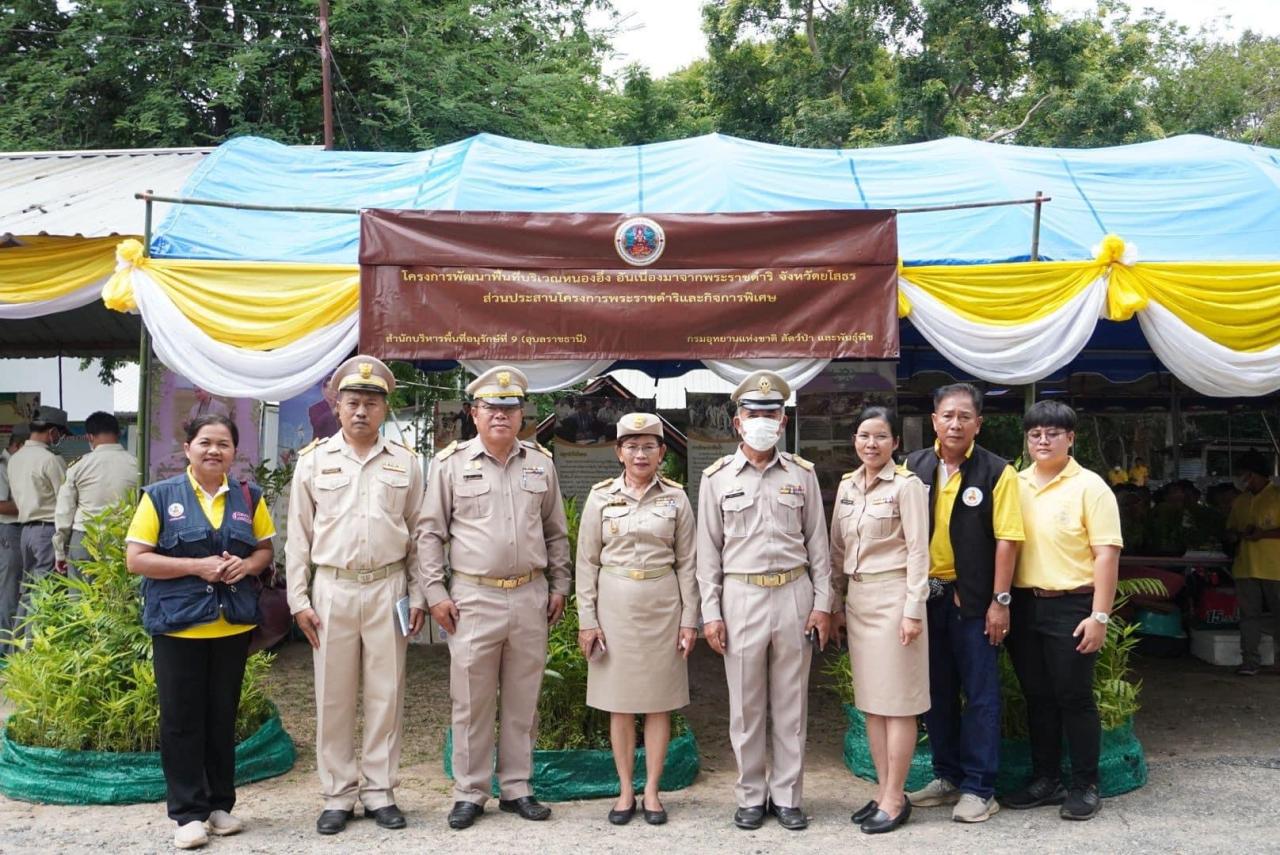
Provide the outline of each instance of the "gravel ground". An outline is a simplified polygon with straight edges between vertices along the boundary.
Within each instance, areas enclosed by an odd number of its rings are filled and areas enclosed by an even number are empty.
[[[787,832],[771,822],[757,833],[732,828],[734,764],[727,736],[727,697],[718,658],[700,644],[692,663],[693,704],[687,711],[703,754],[703,770],[693,787],[663,796],[672,821],[655,829],[638,820],[620,829],[606,823],[609,800],[556,804],[551,821],[531,824],[491,807],[475,828],[456,834],[445,826],[451,788],[439,765],[443,731],[448,719],[447,652],[442,645],[410,649],[410,684],[399,803],[409,816],[409,829],[390,833],[360,819],[334,839],[316,836],[313,823],[320,807],[314,768],[312,687],[309,649],[296,643],[283,649],[273,675],[273,694],[299,749],[298,763],[287,775],[241,788],[236,812],[250,827],[238,837],[212,840],[205,852],[335,852],[358,848],[366,853],[463,845],[476,852],[701,852],[773,853],[865,845],[874,851],[1017,852],[1280,852],[1280,824],[1271,805],[1280,789],[1280,743],[1275,716],[1280,707],[1280,676],[1241,678],[1191,659],[1136,661],[1144,683],[1144,708],[1136,722],[1151,768],[1146,788],[1106,801],[1099,817],[1087,824],[1061,822],[1053,808],[1020,813],[1004,811],[987,823],[970,826],[951,823],[948,809],[920,809],[900,831],[873,839],[860,834],[848,821],[849,812],[872,795],[872,785],[854,778],[842,765],[843,717],[816,664],[811,704],[805,805],[813,820],[807,832]],[[53,807],[0,799],[0,852],[173,852],[171,824],[157,804],[110,807]]]

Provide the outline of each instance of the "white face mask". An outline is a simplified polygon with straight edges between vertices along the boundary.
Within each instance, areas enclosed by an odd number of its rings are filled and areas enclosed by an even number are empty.
[[[777,444],[781,430],[781,422],[766,418],[752,418],[744,421],[742,425],[742,438],[747,445],[758,452],[764,452],[769,450]]]

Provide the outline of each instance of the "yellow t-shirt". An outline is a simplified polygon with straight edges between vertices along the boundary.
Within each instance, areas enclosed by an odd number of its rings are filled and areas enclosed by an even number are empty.
[[[1246,491],[1236,497],[1231,507],[1226,524],[1226,529],[1241,535],[1250,525],[1251,507],[1253,495]],[[1242,540],[1238,542],[1236,554],[1232,568],[1232,574],[1235,579],[1252,578],[1252,569],[1250,565],[1251,550],[1247,549],[1248,543]]]
[[[1123,547],[1119,509],[1114,493],[1101,477],[1070,459],[1065,468],[1046,485],[1038,488],[1033,477],[1033,466],[1018,474],[1019,497],[1027,537],[1019,555],[1013,583],[1015,587],[1054,590],[1069,590],[1094,583],[1093,547],[1108,546]]]
[[[1149,476],[1149,470],[1147,466],[1139,464],[1132,466],[1128,472],[1128,482],[1138,486],[1146,486]]]
[[[157,544],[160,531],[160,521],[157,511],[148,495],[144,493],[135,512],[125,539],[153,547]],[[220,528],[225,514],[226,495],[230,487],[225,477],[217,493],[211,496],[201,488],[188,467],[187,474],[203,513],[214,528]],[[216,620],[167,634],[175,637],[192,638],[215,638],[238,634],[254,629],[254,624],[231,624],[220,614]],[[276,532],[264,499],[260,498],[254,512],[253,531],[259,542],[273,537]]]
[[[956,580],[955,559],[950,537],[949,526],[951,513],[958,494],[962,476],[958,469],[939,487],[938,480],[946,472],[940,458],[935,476],[935,492],[934,529],[930,544],[930,576],[945,581]],[[993,527],[996,540],[1024,541],[1023,523],[1018,498],[1016,472],[1007,464],[994,489]],[[971,457],[974,445],[966,451],[966,458]],[[935,441],[935,454],[940,446]]]
[[[1253,578],[1280,581],[1280,538],[1266,538],[1250,541],[1244,541],[1242,545],[1247,557],[1248,573]],[[1273,483],[1269,483],[1258,494],[1250,496],[1248,521],[1257,531],[1264,531],[1280,528],[1280,489]]]

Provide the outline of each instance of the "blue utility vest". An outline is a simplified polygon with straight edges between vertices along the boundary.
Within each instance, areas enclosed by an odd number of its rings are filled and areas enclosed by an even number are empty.
[[[160,520],[160,531],[155,551],[161,555],[182,558],[201,558],[226,552],[242,558],[248,557],[258,545],[253,529],[253,515],[261,496],[260,488],[248,484],[249,504],[245,499],[244,490],[238,481],[229,478],[222,526],[215,530],[204,513],[187,472],[144,487]],[[220,613],[232,624],[258,624],[261,620],[258,603],[260,585],[255,577],[246,577],[235,584],[209,583],[196,575],[170,579],[143,578],[143,623],[149,634],[171,633],[216,620]]]

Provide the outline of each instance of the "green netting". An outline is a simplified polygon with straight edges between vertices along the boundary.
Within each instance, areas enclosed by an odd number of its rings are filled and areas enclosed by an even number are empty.
[[[131,753],[65,750],[21,745],[10,740],[6,731],[0,730],[0,792],[11,799],[50,804],[121,804],[160,801],[165,798],[166,788],[158,752]],[[236,746],[236,784],[242,784],[283,774],[292,767],[296,757],[293,741],[285,730],[277,712],[250,737]]]
[[[1099,769],[1101,795],[1107,798],[1143,787],[1147,780],[1147,768],[1142,747],[1134,732],[1131,721],[1114,729],[1103,731]],[[864,714],[851,705],[844,705],[849,724],[844,741],[844,763],[855,775],[866,780],[876,781],[876,774],[867,742]],[[997,795],[1012,792],[1025,784],[1031,776],[1030,748],[1028,742],[1001,739],[1001,763],[996,785]],[[928,784],[933,777],[930,749],[925,737],[916,746],[906,783],[907,790],[918,789]],[[1064,749],[1064,759],[1069,770],[1069,759]]]
[[[534,750],[532,785],[536,796],[542,800],[552,802],[617,796],[621,792],[612,754],[609,750]],[[660,784],[661,790],[670,791],[686,788],[692,784],[700,768],[698,747],[691,728],[686,728],[685,732],[672,738],[669,744]],[[646,780],[644,748],[637,748],[635,758],[634,787],[642,791]],[[446,729],[443,753],[443,765],[446,775],[452,778],[452,729]],[[492,786],[492,795],[499,795],[498,783],[495,775]]]

